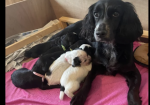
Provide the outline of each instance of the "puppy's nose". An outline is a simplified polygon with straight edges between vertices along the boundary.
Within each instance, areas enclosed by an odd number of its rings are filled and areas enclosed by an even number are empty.
[[[107,35],[106,34],[106,31],[100,31],[96,32],[96,34],[98,37],[103,36]]]

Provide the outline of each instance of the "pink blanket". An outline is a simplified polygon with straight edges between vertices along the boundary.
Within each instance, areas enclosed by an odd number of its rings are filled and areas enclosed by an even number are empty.
[[[91,90],[85,103],[85,105],[128,105],[127,102],[127,96],[128,88],[126,83],[125,78],[118,74],[114,77],[112,76],[108,76],[100,75],[96,77],[92,84]],[[11,79],[11,75],[14,71],[15,69],[11,71],[10,71],[5,74],[5,89],[6,87],[5,93],[6,105],[69,105],[70,101],[70,97],[69,99],[65,94],[64,100],[62,101],[59,100],[59,95],[60,89],[53,89],[45,90],[41,90],[37,88],[33,89],[22,89],[15,87],[12,83]],[[142,105],[148,105],[148,69],[139,65],[136,64],[136,66],[140,72],[141,74],[142,79],[140,89],[140,95],[142,98]],[[24,62],[23,67],[25,67],[29,69],[31,69],[34,64],[37,60],[38,58],[35,59],[30,61],[31,62],[25,63]],[[134,43],[134,49],[141,44],[135,42]]]

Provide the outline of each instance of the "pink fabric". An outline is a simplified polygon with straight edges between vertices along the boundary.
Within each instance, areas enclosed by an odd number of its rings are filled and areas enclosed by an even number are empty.
[[[127,102],[127,96],[128,88],[126,83],[125,78],[118,74],[114,77],[112,76],[108,76],[100,75],[96,77],[92,84],[91,90],[85,103],[85,105],[128,105]],[[6,87],[5,93],[6,105],[51,105],[69,105],[70,101],[70,97],[69,99],[65,94],[64,100],[63,101],[59,100],[59,95],[60,89],[53,89],[45,90],[41,90],[37,88],[33,89],[22,89],[15,87],[12,83],[11,78],[11,74],[15,71],[14,70],[7,72],[5,75],[5,89]],[[148,69],[137,64],[136,65],[141,74],[142,79],[140,89],[140,95],[142,98],[142,105],[148,105]],[[38,58],[35,59],[27,63],[24,63],[23,66],[29,69],[31,69],[34,64],[37,60]],[[137,42],[134,42],[134,50],[137,46],[141,45]]]

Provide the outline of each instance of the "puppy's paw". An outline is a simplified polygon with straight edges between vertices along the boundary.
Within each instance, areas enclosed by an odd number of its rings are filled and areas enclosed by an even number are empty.
[[[25,50],[24,56],[30,58],[31,56],[31,52],[32,51],[28,50],[26,52]]]

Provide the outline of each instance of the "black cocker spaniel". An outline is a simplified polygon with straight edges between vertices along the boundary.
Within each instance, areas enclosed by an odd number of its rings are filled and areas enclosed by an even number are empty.
[[[125,77],[129,88],[128,94],[127,99],[128,97],[128,104],[131,105],[141,105],[142,103],[139,94],[139,89],[141,81],[141,76],[133,61],[133,42],[139,37],[143,34],[143,29],[141,25],[141,23],[135,11],[134,7],[131,3],[122,1],[123,0],[99,0],[99,1],[95,3],[89,7],[89,11],[88,13],[83,20],[77,22],[71,25],[70,25],[60,32],[50,38],[48,42],[50,47],[51,46],[51,42],[59,37],[61,37],[65,34],[69,32],[74,32],[78,35],[80,39],[86,39],[92,43],[92,44],[96,49],[95,55],[95,59],[93,61],[93,65],[92,70],[91,70],[86,78],[82,87],[78,92],[72,99],[70,103],[72,105],[83,105],[86,100],[87,97],[91,87],[92,82],[96,76],[97,75],[99,74],[114,75],[118,73]]]

